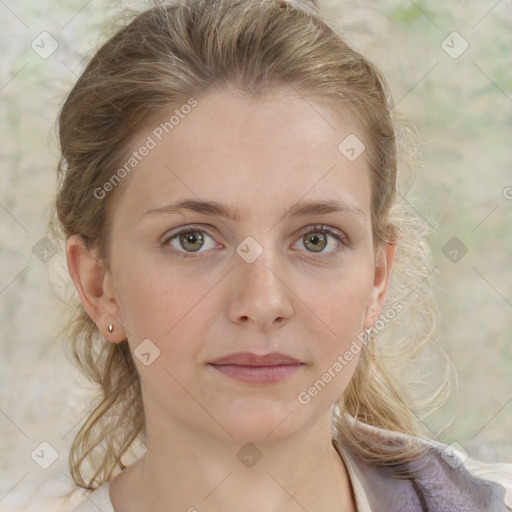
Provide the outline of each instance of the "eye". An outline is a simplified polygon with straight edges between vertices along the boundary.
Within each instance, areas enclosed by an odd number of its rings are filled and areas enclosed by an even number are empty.
[[[192,253],[198,253],[205,245],[205,239],[213,240],[205,231],[194,225],[187,225],[174,232],[163,241],[162,245],[166,245],[170,244],[176,251],[182,253],[184,248],[185,253],[181,254],[185,257],[192,257],[190,258],[199,257],[194,254],[188,254],[189,250]],[[211,246],[205,248],[213,248],[216,246],[213,242]]]
[[[303,246],[307,248],[308,252],[311,252],[319,254],[323,257],[330,257],[336,254],[341,247],[349,246],[348,240],[345,234],[338,230],[324,225],[315,225],[303,232],[300,241],[303,241]],[[337,242],[336,247],[329,251],[322,252],[325,248],[329,246],[329,238],[334,238]]]
[[[201,254],[203,248],[208,249],[218,247],[211,236],[198,226],[194,225],[189,225],[181,227],[177,230],[172,232],[166,237],[162,243],[163,247],[169,245],[183,257],[196,258]],[[307,251],[318,254],[322,257],[331,257],[340,250],[340,247],[344,247],[349,245],[348,240],[344,233],[336,229],[323,225],[314,225],[301,234],[301,240]],[[331,244],[329,238],[334,238],[337,242],[337,246],[328,252],[323,250]],[[207,243],[208,239],[211,241],[209,248]]]

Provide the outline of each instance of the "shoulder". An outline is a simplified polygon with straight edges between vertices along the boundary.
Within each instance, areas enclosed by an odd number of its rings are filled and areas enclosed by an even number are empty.
[[[479,478],[495,482],[501,485],[505,490],[504,500],[506,505],[512,510],[512,463],[486,463],[469,458],[464,462],[464,466],[474,475]]]
[[[512,510],[512,464],[502,463],[486,463],[470,458],[453,444],[449,445],[433,440],[400,434],[365,425],[363,429],[371,429],[374,439],[392,443],[396,447],[405,449],[413,443],[422,445],[421,456],[415,460],[404,464],[383,466],[373,462],[364,461],[351,450],[351,455],[372,510],[386,511],[457,510],[468,512],[506,512]]]
[[[512,463],[490,463],[477,460],[468,456],[468,454],[461,450],[454,444],[447,445],[436,441],[427,440],[422,441],[430,447],[431,451],[437,459],[441,459],[447,472],[458,473],[461,477],[461,482],[467,482],[474,485],[487,486],[497,498],[503,502],[509,510],[512,510]]]
[[[99,509],[102,512],[115,512],[111,502],[109,492],[110,482],[106,482],[95,490],[84,497],[84,499],[70,512],[98,512]]]

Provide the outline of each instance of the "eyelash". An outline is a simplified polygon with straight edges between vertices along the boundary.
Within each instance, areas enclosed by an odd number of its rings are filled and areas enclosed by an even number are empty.
[[[319,224],[312,226],[300,234],[300,237],[313,233],[321,233],[330,235],[338,241],[342,246],[347,247],[349,246],[349,242],[346,236],[342,233],[335,229],[325,225]],[[206,234],[212,238],[206,231],[199,226],[191,224],[191,225],[184,226],[166,237],[162,243],[162,247],[168,245],[170,242],[184,233],[195,232],[200,232]],[[181,256],[187,258],[196,258],[200,257],[201,252],[195,253],[189,253],[180,251],[173,248],[171,248]],[[327,258],[335,256],[342,248],[338,248],[328,253],[316,253],[322,258]],[[315,254],[313,251],[311,254]]]

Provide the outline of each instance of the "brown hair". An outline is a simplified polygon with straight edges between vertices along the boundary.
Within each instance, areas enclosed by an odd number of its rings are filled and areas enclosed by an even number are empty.
[[[212,90],[230,86],[242,94],[258,97],[274,90],[289,88],[327,107],[334,113],[348,109],[364,127],[372,188],[372,226],[375,241],[396,243],[394,273],[386,304],[389,312],[392,305],[400,304],[400,314],[408,318],[407,323],[395,320],[378,333],[378,342],[367,343],[351,381],[337,403],[334,426],[337,438],[366,460],[379,464],[401,464],[419,457],[420,449],[405,436],[404,444],[388,443],[345,419],[352,418],[363,424],[413,436],[425,436],[417,416],[448,397],[449,374],[428,400],[416,403],[403,375],[404,363],[411,360],[434,336],[437,311],[429,286],[430,251],[423,239],[427,232],[397,191],[397,171],[401,148],[413,148],[410,130],[398,122],[387,85],[374,64],[346,44],[330,23],[322,18],[313,1],[257,0],[184,0],[178,4],[163,3],[129,17],[97,51],[67,97],[57,120],[62,155],[58,166],[59,184],[52,230],[65,240],[73,234],[81,234],[88,248],[96,248],[108,269],[112,216],[127,180],[123,180],[100,201],[92,193],[113,176],[126,158],[134,134],[160,113],[177,107]],[[126,339],[118,344],[106,342],[77,299],[72,305],[69,322],[63,331],[71,354],[84,374],[99,387],[99,401],[72,443],[69,459],[72,477],[78,486],[92,490],[110,478],[116,466],[125,467],[120,458],[138,441],[144,444],[144,415],[139,377]],[[87,461],[93,473],[88,477],[84,465]],[[406,155],[414,157],[414,149]]]

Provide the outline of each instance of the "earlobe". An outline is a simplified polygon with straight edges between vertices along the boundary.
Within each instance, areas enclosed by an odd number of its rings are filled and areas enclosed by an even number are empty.
[[[76,234],[69,237],[66,243],[66,257],[68,269],[82,304],[84,308],[98,327],[100,332],[108,341],[119,342],[125,339],[126,335],[123,327],[120,323],[120,310],[112,289],[110,272],[105,269],[102,261],[97,258],[96,251],[87,249],[82,236]]]
[[[370,293],[364,326],[365,329],[372,327],[379,317],[387,295],[395,253],[395,245],[390,243],[385,243],[378,248],[377,253],[373,285]]]

